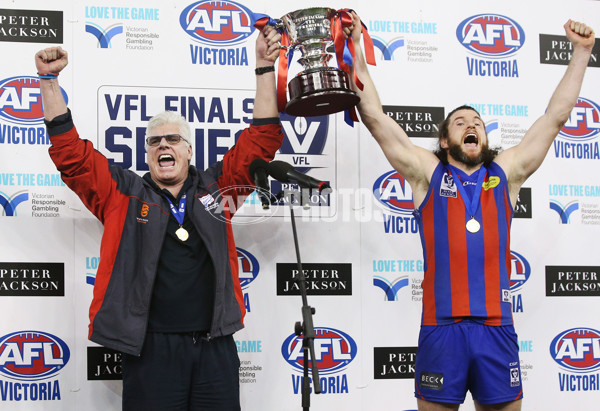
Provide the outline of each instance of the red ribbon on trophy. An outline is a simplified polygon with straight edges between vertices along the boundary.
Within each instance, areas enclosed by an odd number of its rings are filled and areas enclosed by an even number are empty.
[[[279,20],[264,17],[256,21],[255,27],[261,29],[267,24],[273,24],[282,34],[278,71],[277,97],[278,101],[278,111],[297,116],[308,116],[326,115],[345,110],[345,120],[350,124],[358,119],[354,108],[361,99],[351,89],[348,78],[355,58],[354,45],[352,36],[346,37],[342,29],[352,26],[353,21],[350,9],[308,8],[286,14]],[[365,52],[365,57],[368,64],[375,65],[373,42],[368,33],[366,26],[361,21]],[[287,83],[289,66],[297,47],[303,55],[298,61],[305,69]],[[338,68],[329,67],[327,63],[332,58],[328,46],[333,46]],[[359,89],[363,90],[363,85],[354,70],[353,80]],[[286,86],[289,90],[290,99],[288,102]]]

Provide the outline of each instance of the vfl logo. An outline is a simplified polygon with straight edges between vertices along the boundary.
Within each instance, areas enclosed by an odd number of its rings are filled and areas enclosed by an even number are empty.
[[[515,53],[523,46],[525,39],[525,34],[522,28],[513,20],[505,16],[492,14],[482,14],[467,18],[461,22],[457,28],[456,34],[459,42],[469,51],[483,57],[490,58],[500,58],[507,57]]]
[[[105,30],[100,26],[96,24],[91,22],[87,22],[85,27],[85,31],[93,35],[97,38],[98,42],[98,46],[101,48],[111,48],[111,41],[113,37],[119,34],[123,33],[123,24],[119,23],[110,26]]]
[[[42,124],[44,116],[39,88],[39,79],[31,76],[21,76],[4,79],[0,83],[0,116],[10,122],[27,125]],[[66,102],[68,103],[68,99],[65,92],[61,87],[61,91]]]
[[[253,23],[253,13],[247,8],[240,4],[229,1],[220,1],[204,0],[192,4],[183,10],[179,19],[182,29],[194,40],[205,44],[227,46],[236,44],[245,40],[251,35],[254,30]]]
[[[15,216],[17,215],[16,211],[16,207],[21,203],[28,200],[28,193],[26,190],[15,193],[12,197],[0,191],[0,204],[4,210],[2,216]]]
[[[600,132],[600,106],[592,101],[584,98],[579,97],[575,106],[571,112],[569,119],[559,133],[560,136],[569,140],[578,142],[588,140],[597,137]]]
[[[352,360],[356,357],[357,351],[357,346],[354,340],[348,334],[332,328],[314,327],[315,337],[314,341],[315,351],[315,357],[314,361],[320,373],[325,375],[341,371],[347,367]],[[284,342],[282,346],[282,356],[295,370],[301,372],[303,371],[304,361],[302,348],[303,345],[302,336],[291,334]]]
[[[528,262],[523,256],[511,250],[511,271],[509,283],[510,289],[513,293],[521,289],[530,276],[531,272],[530,264]]]
[[[398,172],[394,170],[386,173],[379,177],[375,182],[373,186],[373,194],[378,201],[390,210],[399,214],[412,215],[414,208],[414,204],[412,196],[412,191],[409,184],[406,181]]]
[[[286,155],[292,155],[293,166],[300,166],[300,159],[309,156],[317,156],[322,154],[326,143],[329,126],[329,116],[301,117],[295,117],[284,113],[280,113],[281,122],[285,137],[280,148],[279,153]],[[305,173],[313,167],[295,167],[299,172]]]
[[[64,341],[51,334],[37,331],[20,331],[0,337],[0,374],[13,379],[34,381],[47,378],[59,372],[67,363],[70,357],[70,350]]]
[[[255,280],[259,273],[259,269],[260,269],[258,261],[252,254],[247,251],[237,247],[237,253],[239,272],[239,278],[240,284],[243,289],[247,288],[251,282]]]
[[[380,276],[374,276],[373,281],[373,285],[380,288],[384,291],[385,295],[385,301],[398,301],[398,291],[402,288],[408,285],[409,281],[408,276],[399,277],[391,282],[385,278]]]
[[[573,201],[564,206],[556,200],[551,200],[549,205],[550,209],[555,211],[558,213],[560,222],[562,224],[566,224],[570,223],[570,215],[575,211],[579,209],[579,203],[577,199]]]
[[[588,372],[600,368],[600,331],[587,328],[575,328],[565,331],[557,335],[550,344],[550,354],[555,361],[562,367],[570,371],[577,372]]]
[[[405,45],[405,42],[403,38],[392,39],[389,43],[384,40],[380,38],[375,36],[371,36],[374,46],[379,49],[382,53],[383,60],[388,61],[393,60],[393,54],[395,50]]]

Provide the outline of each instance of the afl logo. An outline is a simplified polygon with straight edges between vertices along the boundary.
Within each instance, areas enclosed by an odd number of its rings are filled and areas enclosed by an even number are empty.
[[[509,283],[510,285],[510,290],[513,292],[520,290],[529,278],[531,273],[531,269],[529,264],[527,260],[521,255],[511,250],[511,271]]]
[[[585,141],[596,137],[600,132],[600,106],[592,101],[584,98],[579,97],[572,111],[568,120],[559,133],[560,136],[573,141]]]
[[[237,247],[237,253],[239,272],[239,279],[242,289],[245,289],[251,282],[255,280],[259,273],[259,265],[258,261],[252,254],[247,251]]]
[[[554,338],[550,346],[550,353],[553,359],[561,366],[571,371],[578,372],[587,372],[600,369],[600,331],[586,328],[574,328],[561,333]]]
[[[70,351],[66,343],[57,337],[47,333],[36,331],[20,331],[0,337],[0,374],[10,378],[22,380],[36,380],[45,379],[59,372],[67,363],[70,357]]]
[[[378,201],[390,210],[398,213],[412,215],[414,208],[414,204],[412,196],[412,191],[409,184],[406,181],[399,173],[394,170],[384,174],[377,179],[373,186],[373,194]]]
[[[241,42],[251,35],[254,29],[252,25],[252,17],[253,13],[245,7],[237,3],[229,1],[214,1],[204,0],[192,4],[183,10],[180,16],[180,24],[184,31],[195,40],[210,45],[230,46]]]
[[[513,20],[505,16],[492,14],[483,14],[470,17],[461,22],[457,28],[456,34],[459,42],[468,50],[480,56],[488,58],[500,58],[507,57],[515,53],[523,46],[525,39],[525,35],[523,29]]]
[[[341,331],[332,328],[314,327],[315,337],[314,341],[315,351],[315,363],[320,373],[325,375],[343,370],[356,357],[357,351],[357,346],[353,339],[347,334]],[[282,346],[282,357],[297,371],[303,372],[304,360],[302,346],[302,336],[291,334],[284,342]]]
[[[39,79],[35,77],[25,76],[20,77],[14,77],[6,79],[0,82],[0,116],[9,121],[22,124],[34,124],[43,122],[43,114],[39,84]]]

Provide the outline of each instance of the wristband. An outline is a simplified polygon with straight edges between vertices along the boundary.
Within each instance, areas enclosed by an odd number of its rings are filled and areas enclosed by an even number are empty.
[[[255,74],[257,75],[261,75],[265,73],[272,72],[276,71],[275,70],[274,66],[266,66],[264,67],[259,67],[255,68]]]
[[[38,73],[38,77],[41,79],[54,79],[58,77],[58,74],[54,73]]]

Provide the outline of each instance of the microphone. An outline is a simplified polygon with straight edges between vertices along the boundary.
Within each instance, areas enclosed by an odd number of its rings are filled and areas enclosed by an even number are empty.
[[[303,188],[317,189],[321,192],[326,189],[326,194],[331,192],[331,187],[327,182],[321,181],[295,170],[291,164],[281,161],[276,160],[268,163],[268,170],[270,175],[277,180],[283,182],[292,182],[296,183]]]
[[[253,160],[249,167],[249,173],[256,186],[256,190],[262,204],[262,209],[269,209],[271,202],[270,195],[271,197],[270,187],[268,181],[268,174],[267,170],[269,163],[262,158],[258,158]]]

